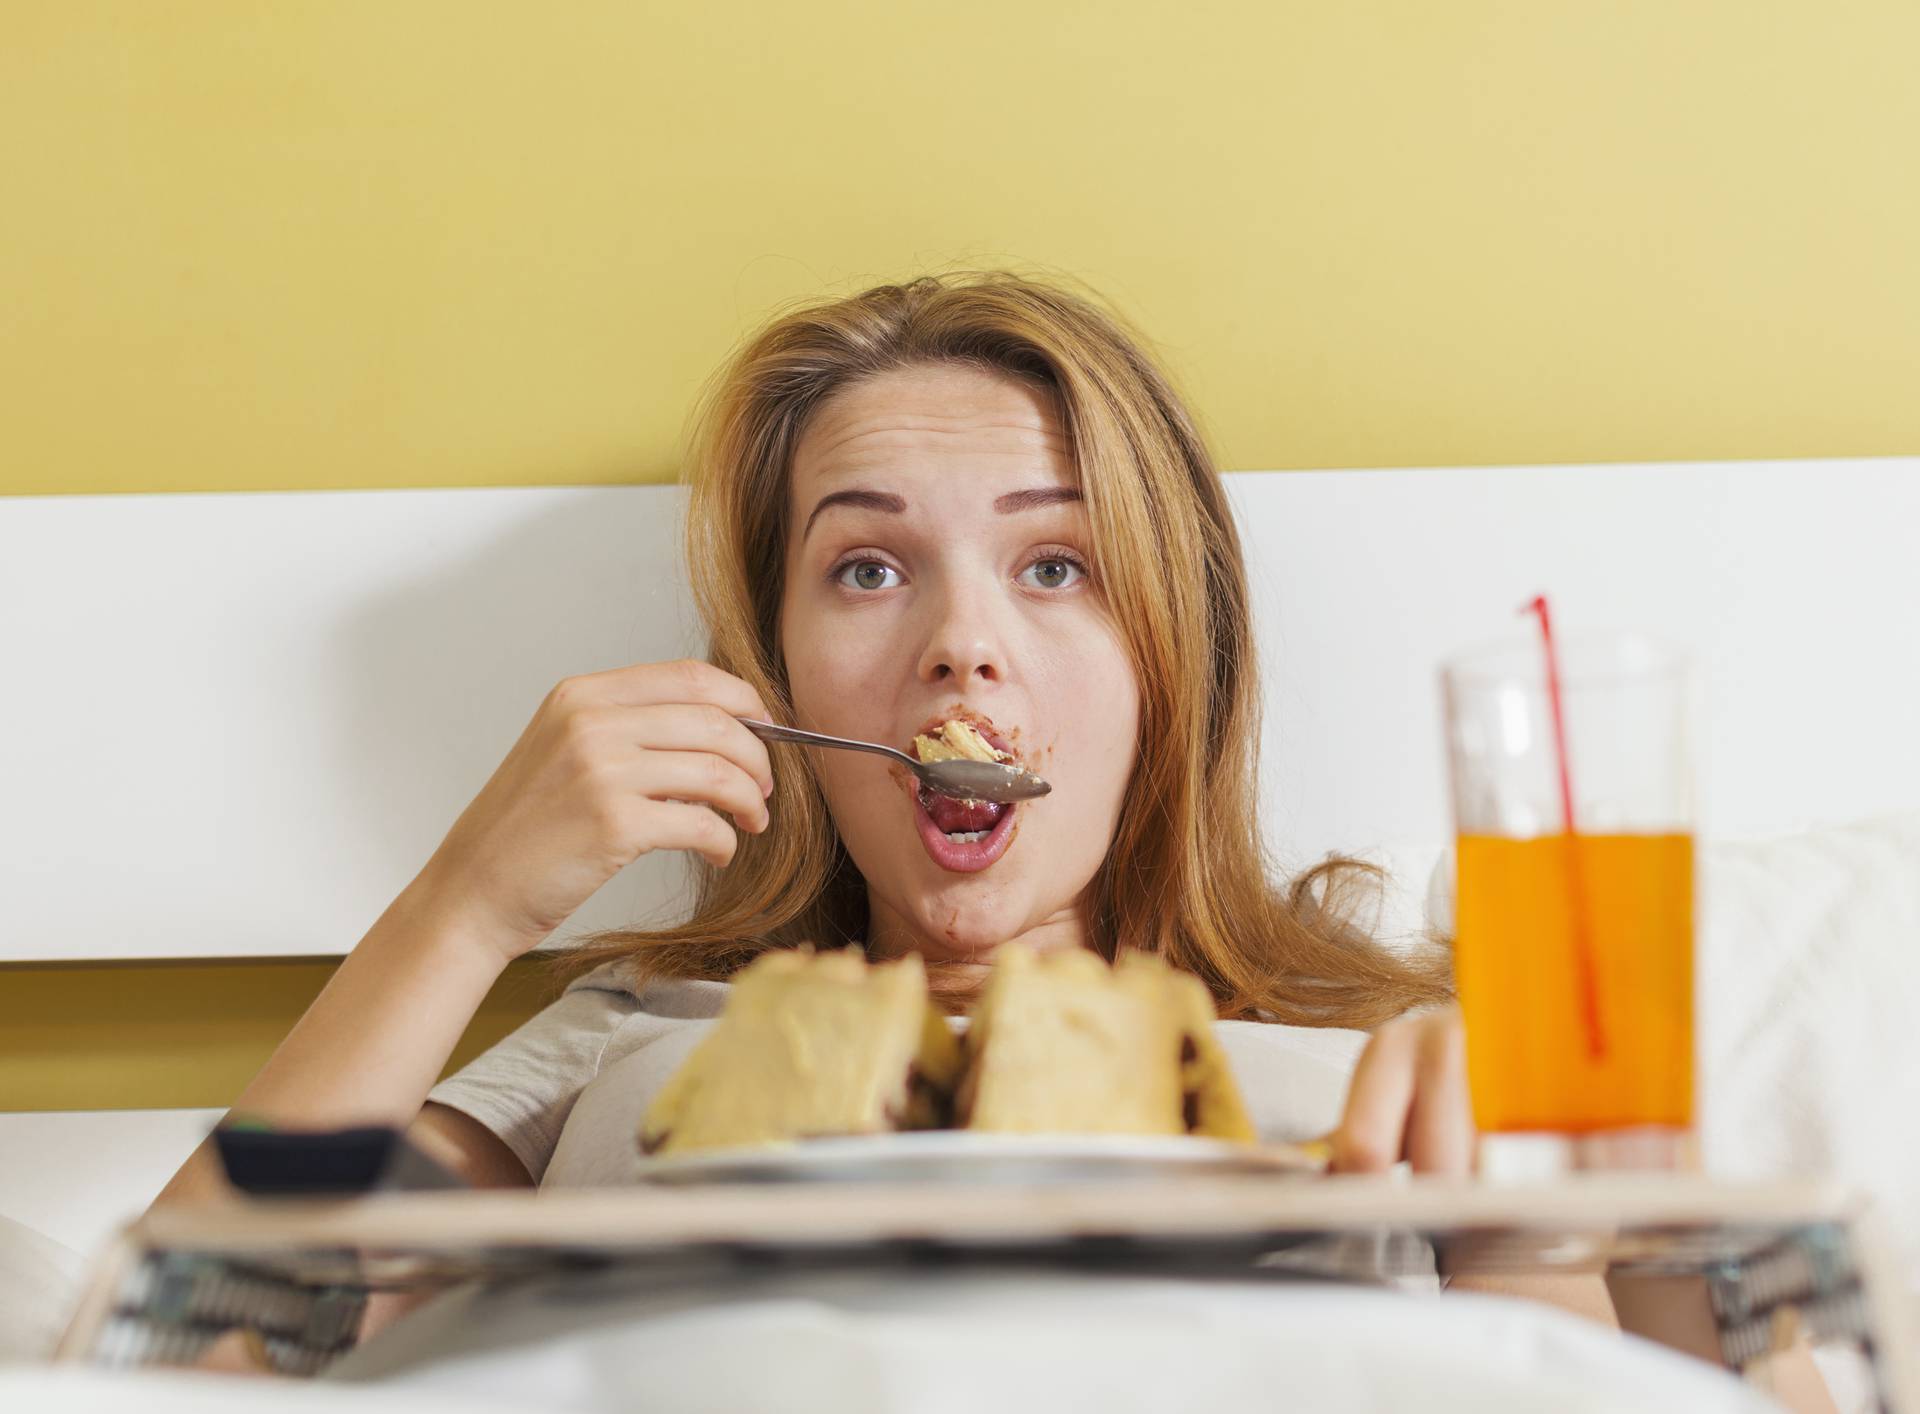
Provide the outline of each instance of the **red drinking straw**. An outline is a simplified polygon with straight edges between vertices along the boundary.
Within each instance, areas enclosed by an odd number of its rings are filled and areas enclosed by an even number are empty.
[[[1520,611],[1537,615],[1543,644],[1549,705],[1555,746],[1559,788],[1569,851],[1569,878],[1576,969],[1582,1015],[1590,1055],[1599,1060],[1607,1050],[1599,1008],[1596,969],[1582,859],[1577,842],[1577,826],[1564,717],[1561,677],[1548,603],[1544,595],[1537,596]]]

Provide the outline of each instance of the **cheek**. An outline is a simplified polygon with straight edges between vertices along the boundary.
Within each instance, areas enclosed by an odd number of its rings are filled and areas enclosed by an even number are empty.
[[[796,725],[856,739],[886,740],[892,724],[871,717],[878,694],[849,693],[845,684],[872,680],[872,665],[866,661],[869,651],[856,634],[810,633],[808,624],[789,621],[792,632],[782,636]],[[900,787],[888,779],[886,762],[872,755],[830,750],[808,753],[841,837],[851,845],[868,831],[863,827],[881,816],[885,798],[900,795]]]
[[[819,615],[807,606],[805,596],[796,596],[793,584],[788,584],[780,620],[780,643],[783,660],[795,707],[803,719],[812,719],[826,683],[831,681],[836,666],[829,660],[836,647],[835,636],[826,631]]]
[[[1137,713],[1139,691],[1136,676],[1124,645],[1115,627],[1102,621],[1098,633],[1090,631],[1079,640],[1085,645],[1087,657],[1079,669],[1087,680],[1098,685],[1099,695],[1106,708],[1105,716],[1110,720],[1133,720]]]
[[[860,714],[878,699],[882,670],[898,658],[890,650],[885,632],[872,627],[867,631],[849,631],[844,623],[830,623],[825,616],[797,609],[783,618],[782,646],[787,675],[797,712],[804,723],[835,734],[854,735],[852,728],[862,720]],[[849,691],[849,684],[868,684],[874,691]]]
[[[1074,816],[1080,827],[1111,820],[1118,812],[1139,751],[1139,688],[1125,650],[1103,623],[1056,639],[1062,650],[1052,656],[1034,682],[1036,717],[1048,725],[1038,743],[1042,748],[1034,765],[1075,801]]]
[[[1138,738],[1138,711],[1137,690],[1129,677],[1113,682],[1100,698],[1095,719],[1089,723],[1088,737],[1100,744],[1099,757],[1090,765],[1097,776],[1093,783],[1109,814],[1117,811],[1132,773],[1137,753],[1141,748]]]

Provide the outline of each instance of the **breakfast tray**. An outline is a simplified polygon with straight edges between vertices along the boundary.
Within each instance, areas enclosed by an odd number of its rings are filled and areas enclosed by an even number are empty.
[[[1870,1367],[1888,1409],[1920,1411],[1920,1391],[1898,1278],[1873,1214],[1851,1192],[1822,1185],[1727,1186],[1688,1176],[1616,1175],[1525,1186],[1398,1178],[1195,1178],[1122,1184],[1000,1185],[749,1184],[661,1188],[373,1193],[348,1199],[244,1198],[214,1206],[154,1210],[127,1227],[99,1261],[55,1359],[111,1366],[186,1364],[219,1333],[243,1329],[282,1373],[315,1373],[352,1346],[370,1292],[697,1263],[730,1270],[897,1266],[924,1269],[991,1263],[1299,1281],[1497,1273],[1604,1273],[1609,1282],[1692,1280],[1711,1316],[1719,1360],[1738,1369],[1776,1349],[1784,1331],[1851,1344]]]

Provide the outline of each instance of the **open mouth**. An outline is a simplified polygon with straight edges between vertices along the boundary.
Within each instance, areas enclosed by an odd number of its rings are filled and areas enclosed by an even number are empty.
[[[925,848],[937,864],[952,872],[978,872],[999,860],[1013,840],[1017,805],[958,799],[934,794],[918,786],[914,791],[916,827]],[[959,721],[972,728],[1003,760],[1019,761],[1011,745],[983,719],[971,714],[950,714],[929,723],[919,735],[940,737],[948,721]]]

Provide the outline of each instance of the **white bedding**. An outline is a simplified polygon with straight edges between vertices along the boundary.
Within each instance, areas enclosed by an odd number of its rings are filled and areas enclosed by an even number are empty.
[[[1910,1287],[1920,1291],[1920,1124],[1915,1121],[1914,1100],[1920,1093],[1920,811],[1841,827],[1707,849],[1702,865],[1703,921],[1700,967],[1703,1148],[1709,1172],[1735,1180],[1790,1175],[1835,1177],[1874,1195],[1900,1244]]]
[[[266,1385],[259,1378],[163,1371],[112,1372],[70,1367],[0,1367],[0,1409],[35,1414],[253,1414],[266,1409],[278,1414],[453,1414],[467,1414],[481,1408],[492,1414],[554,1414],[555,1406],[545,1403],[478,1402],[466,1396],[438,1396],[417,1390],[383,1390],[377,1387],[348,1392],[337,1387],[278,1380]]]
[[[82,1255],[0,1213],[0,1362],[39,1358],[52,1349],[64,1327],[70,1305],[77,1296],[84,1269]]]
[[[728,1283],[679,1281],[663,1292],[630,1275],[555,1279],[498,1289],[461,1288],[407,1317],[314,1382],[262,1382],[252,1377],[163,1371],[112,1372],[24,1363],[34,1350],[0,1351],[0,1409],[69,1414],[279,1409],[366,1414],[565,1411],[665,1410],[947,1414],[1099,1407],[1105,1414],[1190,1408],[1224,1411],[1298,1407],[1337,1411],[1647,1410],[1745,1411],[1772,1408],[1732,1377],[1690,1358],[1537,1305],[1474,1295],[1412,1296],[1394,1290],[979,1272],[918,1281],[888,1275],[786,1276]],[[0,1251],[35,1259],[12,1268],[22,1312],[38,1296],[32,1331],[52,1339],[61,1303],[46,1299],[74,1275],[74,1254],[0,1223]]]
[[[827,1414],[961,1414],[1094,1408],[1110,1414],[1298,1408],[1333,1411],[1591,1411],[1685,1409],[1705,1413],[1772,1408],[1736,1379],[1701,1362],[1536,1304],[1466,1294],[1422,1297],[1367,1288],[985,1272],[916,1279],[887,1274],[788,1275],[651,1289],[626,1277],[539,1282],[506,1289],[464,1291],[408,1318],[336,1369],[338,1378],[379,1373],[381,1390],[412,1389],[471,1398],[545,1399],[565,1410],[788,1411]]]
[[[1020,1414],[1091,1408],[1114,1414],[1295,1408],[1373,1414],[1419,1409],[1444,1414],[1686,1410],[1698,1414],[1750,1414],[1778,1408],[1728,1374],[1662,1348],[1529,1303],[1466,1295],[1423,1299],[1373,1290],[979,1275],[912,1287],[876,1278],[760,1282],[751,1292],[620,1302],[583,1326],[578,1309],[556,1314],[557,1291],[523,1287],[445,1312],[445,1331],[459,1330],[461,1351],[361,1385],[329,1381],[271,1387],[271,1408],[375,1414],[450,1411],[630,1411],[811,1414]],[[159,1414],[262,1408],[267,1391],[250,1377],[0,1368],[0,1407],[50,1414],[104,1414],[132,1408]],[[567,1334],[529,1335],[544,1325]]]

